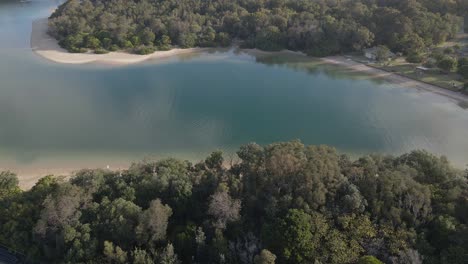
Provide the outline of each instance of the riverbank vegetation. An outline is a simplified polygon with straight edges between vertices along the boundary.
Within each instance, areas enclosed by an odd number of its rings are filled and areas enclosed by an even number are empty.
[[[441,1],[423,0],[380,1],[372,0],[350,0],[342,1],[322,0],[318,1],[304,0],[240,0],[226,1],[160,0],[156,1],[142,0],[117,1],[99,0],[69,0],[57,9],[51,16],[49,22],[50,34],[59,40],[61,46],[72,52],[81,52],[92,50],[98,53],[123,49],[143,54],[176,46],[187,48],[196,46],[207,47],[240,44],[245,47],[272,50],[290,49],[320,56],[360,50],[366,47],[376,45],[385,45],[395,52],[415,53],[427,47],[445,42],[456,34],[462,24],[460,16],[468,9],[467,2],[463,0],[445,0]]]
[[[128,170],[115,172],[103,170],[84,170],[77,172],[68,182],[52,176],[43,177],[30,191],[20,191],[16,176],[8,172],[0,173],[0,243],[24,253],[29,258],[49,263],[296,263],[465,263],[468,252],[468,199],[467,172],[452,168],[444,157],[436,157],[424,151],[416,151],[396,157],[372,155],[362,157],[354,161],[327,146],[305,146],[298,141],[260,146],[253,143],[242,147],[237,153],[239,158],[228,167],[220,152],[214,152],[203,161],[195,164],[186,161],[171,159],[133,164]]]

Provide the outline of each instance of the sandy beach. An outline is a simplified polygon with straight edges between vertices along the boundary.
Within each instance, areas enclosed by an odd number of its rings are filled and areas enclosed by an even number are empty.
[[[367,74],[374,77],[381,78],[385,80],[403,87],[415,88],[419,90],[434,93],[448,98],[453,100],[457,102],[463,102],[468,101],[468,96],[458,92],[456,92],[433,85],[415,80],[407,77],[375,68],[366,65],[352,60],[347,58],[343,56],[333,56],[320,59],[326,63],[333,64],[349,68],[356,72]]]
[[[20,189],[27,190],[32,188],[39,179],[48,175],[52,175],[66,179],[73,175],[74,172],[84,169],[106,169],[116,171],[126,169],[131,165],[132,161],[138,161],[143,159],[128,157],[121,157],[109,155],[76,155],[50,156],[40,157],[36,160],[29,162],[22,162],[4,155],[0,161],[0,171],[11,171],[18,175]]]
[[[186,54],[207,50],[204,48],[197,48],[181,49],[177,48],[166,51],[157,51],[151,54],[145,55],[140,55],[121,52],[112,52],[105,54],[83,53],[71,53],[60,47],[54,38],[47,34],[48,24],[47,18],[35,20],[32,24],[31,41],[31,48],[35,53],[44,58],[58,63],[73,64],[98,63],[109,64],[133,64],[152,59],[163,59],[177,55]]]

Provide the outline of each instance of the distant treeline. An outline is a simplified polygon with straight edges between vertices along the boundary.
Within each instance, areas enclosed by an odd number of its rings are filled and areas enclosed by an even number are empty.
[[[276,0],[69,0],[57,9],[50,18],[50,34],[59,40],[60,45],[71,52],[83,52],[90,49],[98,53],[123,49],[143,54],[158,50],[165,50],[175,45],[185,48],[197,46],[206,47],[240,44],[245,47],[273,50],[290,49],[320,56],[360,50],[373,45],[386,45],[394,52],[417,53],[429,46],[442,43],[456,34],[462,25],[461,15],[468,13],[468,1],[462,0]]]
[[[133,164],[129,169],[117,172],[102,170],[84,170],[77,172],[68,182],[52,176],[41,178],[31,190],[21,191],[18,187],[18,178],[8,171],[0,174],[0,243],[23,253],[38,263],[136,263],[140,264],[161,263],[250,263],[261,264],[284,263],[297,264],[314,263],[343,264],[348,263],[437,264],[441,263],[462,264],[468,260],[468,173],[452,168],[444,157],[436,157],[424,151],[416,151],[396,157],[372,155],[353,161],[328,146],[305,146],[297,141],[272,144],[264,147],[254,144],[244,146],[237,152],[238,158],[227,169],[221,152],[215,152],[199,163],[171,159]]]

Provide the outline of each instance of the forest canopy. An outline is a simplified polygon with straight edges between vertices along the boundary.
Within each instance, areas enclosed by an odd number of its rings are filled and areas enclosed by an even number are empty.
[[[214,152],[204,160],[195,164],[177,159],[168,159],[137,163],[123,171],[83,170],[76,173],[68,182],[52,176],[41,178],[31,190],[20,191],[16,176],[9,172],[0,173],[0,243],[24,254],[27,259],[42,263],[247,263],[263,264],[282,263],[290,264],[315,263],[343,264],[348,263],[388,263],[395,264],[442,263],[465,264],[468,251],[468,172],[453,168],[445,157],[437,157],[425,151],[416,151],[396,157],[372,155],[353,160],[328,146],[306,146],[297,141],[265,145],[249,144],[241,147],[237,153],[238,160],[226,161],[221,152]]]
[[[387,45],[393,52],[418,53],[430,46],[442,43],[451,38],[457,33],[462,24],[461,16],[468,11],[468,1],[461,0],[310,0],[68,0],[53,13],[49,20],[49,33],[58,40],[61,46],[72,52],[81,52],[92,50],[98,53],[123,49],[137,53],[149,53],[155,50],[166,50],[176,45],[183,48],[196,47],[214,47],[239,44],[243,47],[274,51],[284,49],[299,51],[318,56],[361,50],[366,47],[377,45]]]

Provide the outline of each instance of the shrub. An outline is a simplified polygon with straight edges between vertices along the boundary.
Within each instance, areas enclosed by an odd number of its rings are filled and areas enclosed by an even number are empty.
[[[444,54],[439,51],[435,51],[431,53],[430,57],[431,57],[438,61],[444,58]]]
[[[142,46],[144,45],[140,46],[134,49],[134,52],[137,54],[144,55],[153,53],[155,50],[155,48],[151,46]]]
[[[468,79],[468,65],[464,65],[458,68],[458,73],[464,77],[462,78]]]
[[[101,48],[99,48],[95,50],[94,53],[97,54],[104,54],[109,53],[109,51],[105,49]]]
[[[86,39],[86,47],[92,49],[97,49],[101,47],[101,43],[99,39],[93,36],[87,36]]]
[[[358,264],[383,264],[383,262],[382,262],[375,257],[373,256],[371,256],[367,255],[369,256],[364,256],[359,259],[357,263]]]
[[[468,65],[468,57],[462,57],[458,59],[458,67],[462,67]]]
[[[134,46],[131,41],[128,40],[124,40],[122,44],[123,48],[133,48]]]
[[[387,46],[381,45],[382,46],[378,46],[376,53],[376,57],[377,61],[381,62],[386,61],[390,58],[390,50]]]
[[[444,48],[444,53],[447,54],[453,54],[455,52],[454,48],[449,47],[445,49]]]
[[[158,49],[161,50],[169,50],[171,48],[171,44],[172,42],[169,36],[165,35],[163,35],[160,40],[157,41]]]
[[[457,60],[454,58],[449,56],[445,56],[440,60],[438,61],[437,66],[441,69],[445,71],[452,71],[456,69],[457,65]]]
[[[102,41],[102,47],[107,48],[105,49],[109,49],[112,45],[112,40],[109,38],[104,38]]]
[[[114,44],[110,46],[109,51],[115,51],[119,50],[119,46],[118,46],[115,44]]]
[[[428,68],[432,68],[436,67],[437,63],[437,61],[433,58],[429,58],[426,60],[425,61],[423,65]]]
[[[215,39],[216,42],[221,46],[226,47],[230,45],[231,41],[229,34],[224,32],[219,32],[221,33],[218,33]]]
[[[422,54],[418,53],[411,53],[406,57],[406,61],[412,63],[420,63],[424,60],[424,56]]]

